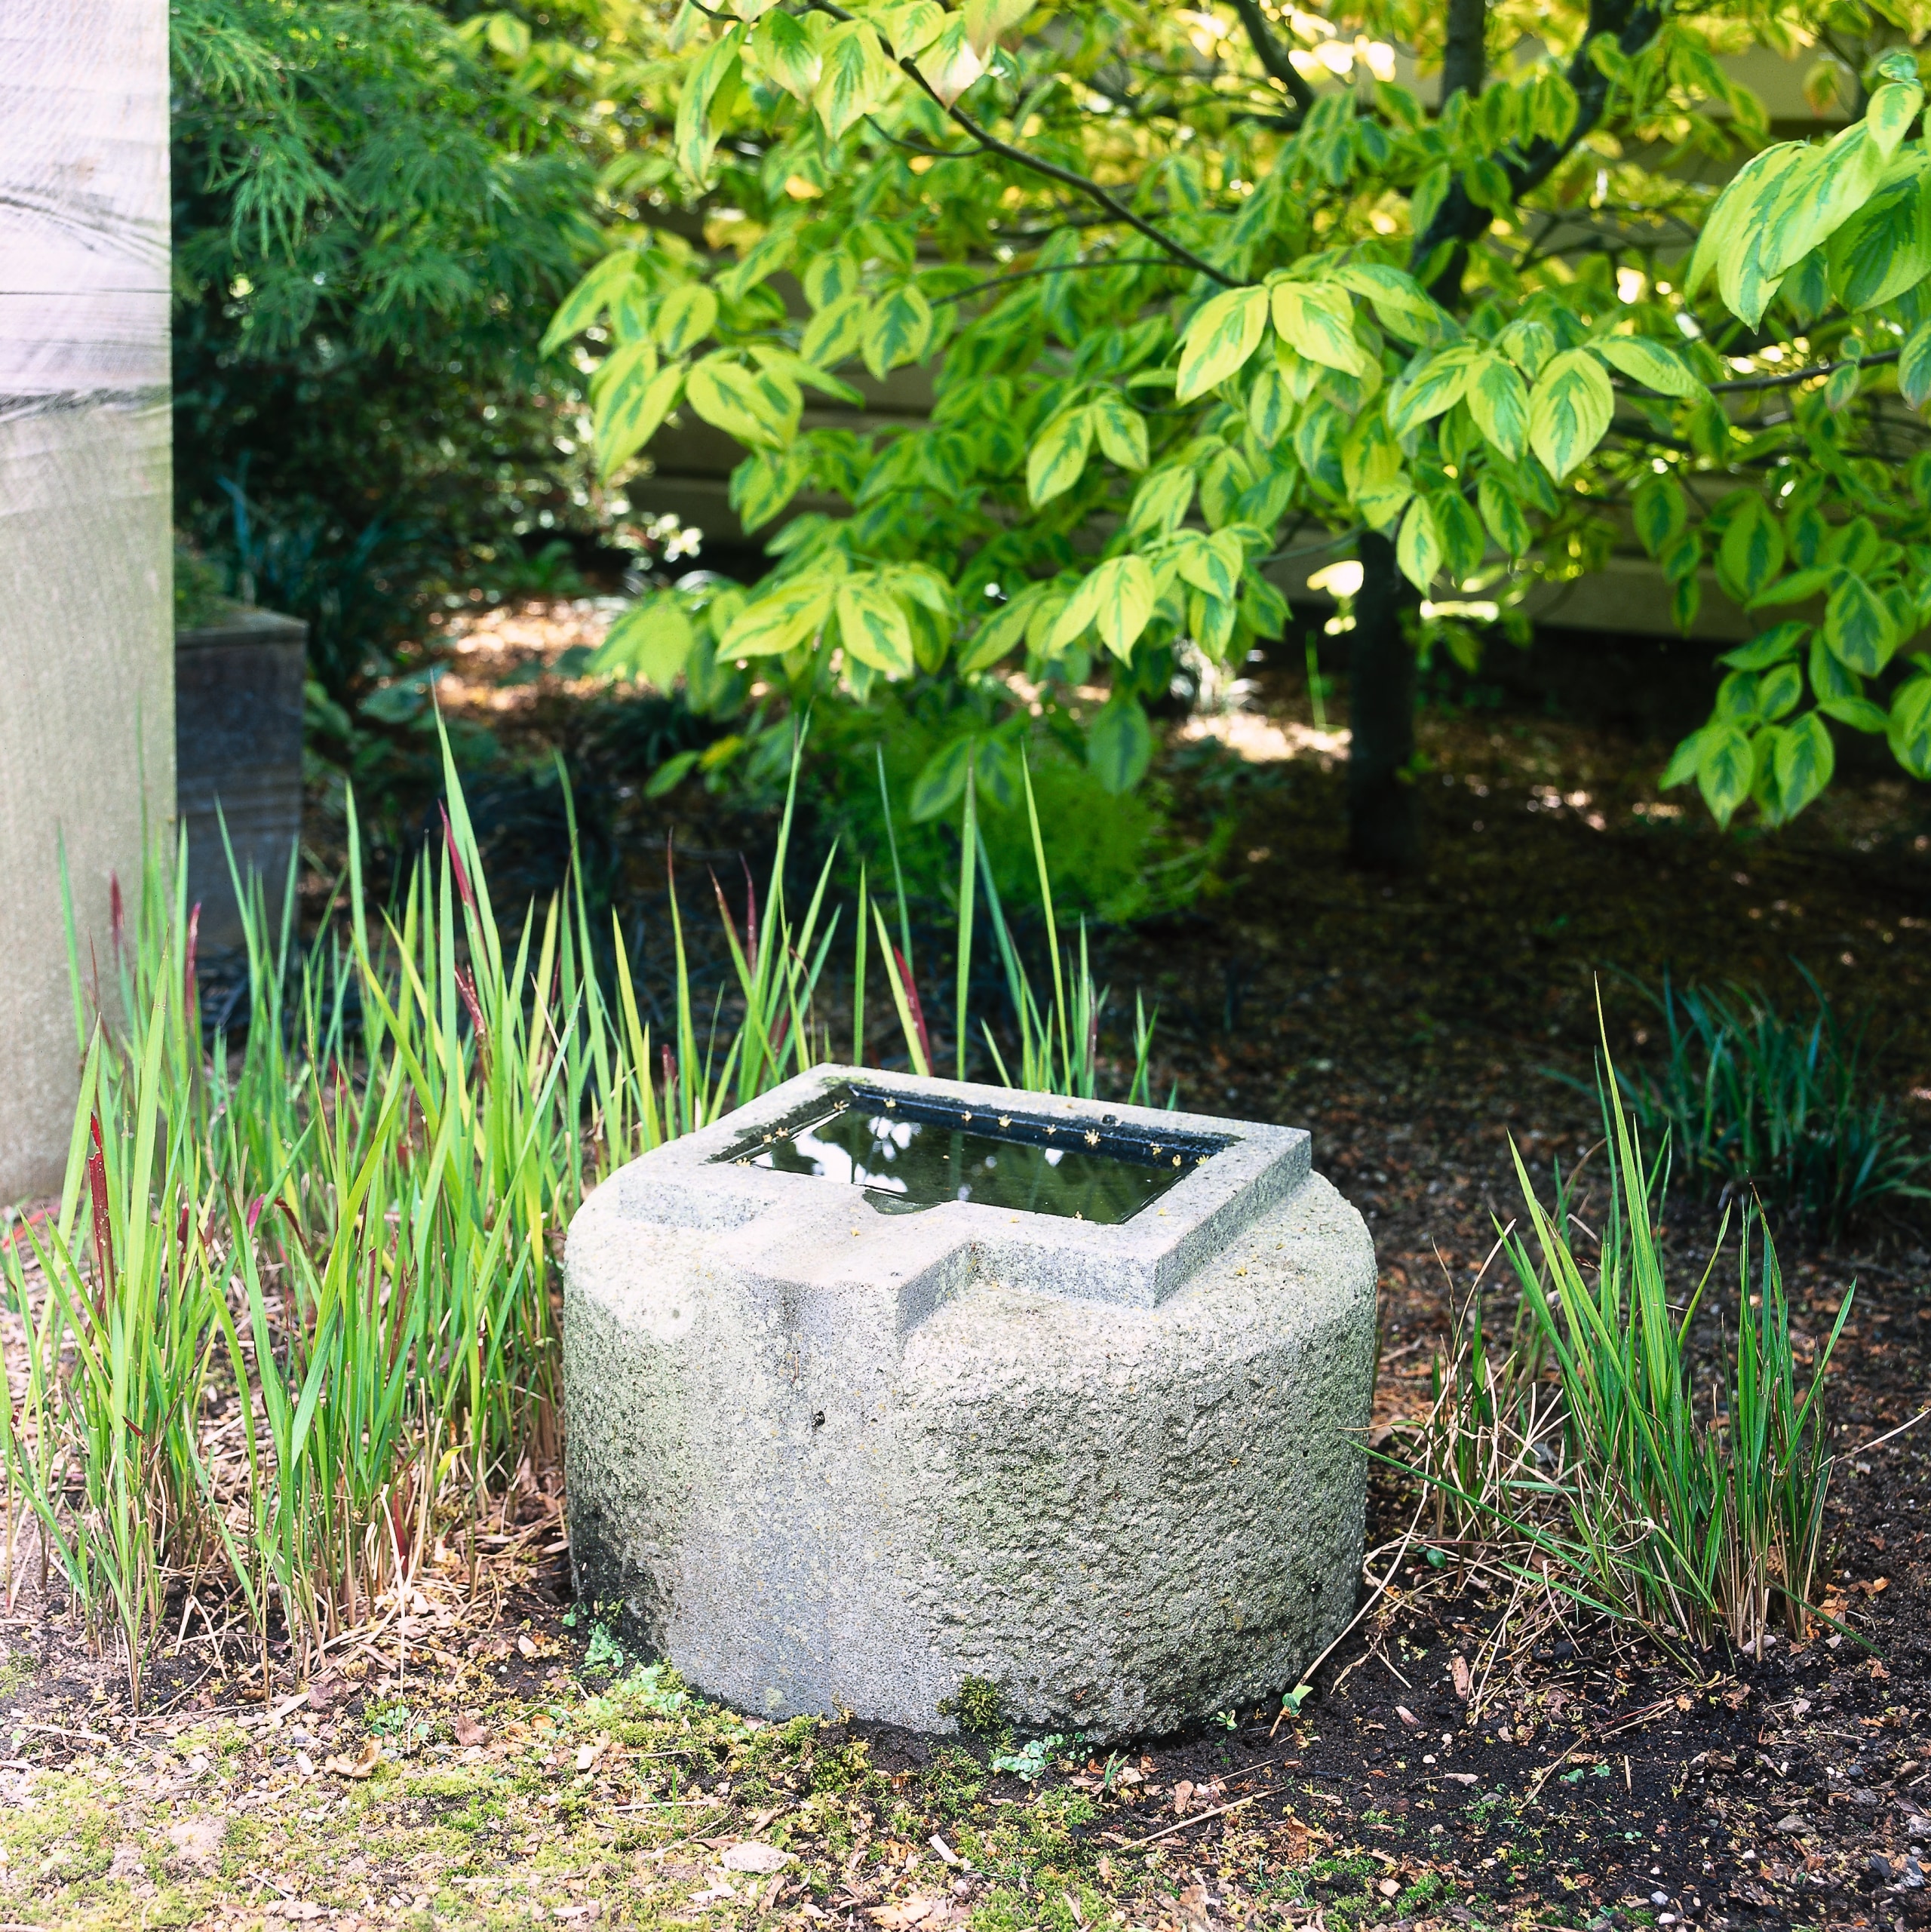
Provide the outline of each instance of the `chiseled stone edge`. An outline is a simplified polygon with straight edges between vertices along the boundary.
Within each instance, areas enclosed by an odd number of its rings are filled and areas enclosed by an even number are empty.
[[[1251,1221],[1297,1190],[1310,1173],[1310,1139],[1306,1130],[1099,1101],[1016,1098],[1010,1089],[831,1065],[797,1077],[708,1128],[665,1145],[620,1172],[622,1212],[638,1219],[687,1227],[734,1227],[771,1212],[804,1213],[831,1184],[815,1177],[718,1163],[717,1157],[759,1129],[783,1119],[836,1083],[859,1080],[873,1087],[957,1100],[963,1108],[993,1113],[1022,1103],[1029,1112],[1059,1111],[1072,1120],[1104,1113],[1150,1132],[1215,1136],[1230,1144],[1130,1220],[1112,1226],[1013,1211],[979,1202],[946,1202],[912,1216],[884,1215],[856,1188],[840,1187],[839,1197],[852,1215],[901,1224],[912,1218],[935,1224],[947,1242],[971,1242],[983,1249],[982,1271],[990,1277],[1067,1296],[1157,1306]]]

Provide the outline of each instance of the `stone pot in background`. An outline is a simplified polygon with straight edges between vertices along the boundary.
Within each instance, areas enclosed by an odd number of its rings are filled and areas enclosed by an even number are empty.
[[[260,877],[272,917],[278,917],[300,833],[302,788],[302,742],[306,625],[296,619],[247,607],[235,607],[215,621],[175,634],[177,812],[189,839],[189,904],[200,903],[199,951],[207,958],[241,947],[244,930],[222,832],[223,819],[240,872]]]

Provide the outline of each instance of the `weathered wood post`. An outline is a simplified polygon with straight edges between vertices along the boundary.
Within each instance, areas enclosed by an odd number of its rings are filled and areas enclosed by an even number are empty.
[[[64,846],[84,955],[91,943],[108,984],[110,878],[118,874],[132,908],[138,892],[143,819],[164,831],[173,809],[169,373],[168,11],[165,0],[6,0],[0,7],[0,1203],[58,1184],[78,1073],[60,891],[59,854]]]

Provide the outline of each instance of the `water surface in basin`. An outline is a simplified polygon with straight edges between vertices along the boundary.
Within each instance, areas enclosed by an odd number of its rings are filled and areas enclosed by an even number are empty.
[[[953,1199],[1110,1224],[1125,1221],[1229,1144],[1223,1138],[1125,1125],[1106,1112],[1055,1117],[1018,1110],[966,1107],[950,1098],[900,1094],[850,1082],[832,1087],[812,1104],[734,1144],[717,1160],[830,1179],[861,1188],[873,1206],[887,1212],[916,1212]]]

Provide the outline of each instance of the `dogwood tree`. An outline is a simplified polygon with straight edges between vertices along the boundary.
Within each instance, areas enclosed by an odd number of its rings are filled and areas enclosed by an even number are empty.
[[[1232,665],[1287,619],[1279,584],[1334,557],[1359,561],[1349,610],[1351,844],[1364,863],[1413,860],[1416,642],[1472,602],[1506,607],[1537,579],[1583,575],[1632,538],[1655,557],[1688,625],[1707,570],[1764,628],[1727,659],[1708,723],[1679,748],[1664,781],[1696,784],[1715,814],[1787,821],[1828,783],[1839,731],[1882,734],[1906,771],[1931,779],[1931,659],[1908,650],[1931,610],[1931,465],[1917,408],[1931,391],[1931,170],[1910,19],[1853,5],[1733,0],[1690,13],[1647,0],[1445,0],[1306,12],[1258,0],[1181,10],[1114,0],[686,0],[661,42],[637,41],[609,69],[628,124],[632,213],[550,328],[594,362],[595,434],[606,471],[631,465],[674,411],[689,410],[743,445],[732,499],[748,529],[775,526],[776,569],[752,590],[662,591],[620,619],[603,660],[664,682],[756,659],[800,696],[936,679],[956,701],[956,729],[919,781],[916,809],[944,810],[966,780],[1005,789],[1030,705],[1103,682],[1110,695],[1080,714],[1085,757],[1111,785],[1134,782],[1151,748],[1143,699],[1168,686],[1178,654]],[[1769,145],[1764,112],[1724,62],[1750,46],[1815,54],[1852,109],[1833,137]],[[816,404],[914,364],[932,372],[930,417],[876,428]],[[840,499],[844,514],[785,514],[805,490]],[[702,209],[709,246],[679,233],[678,203]]]

